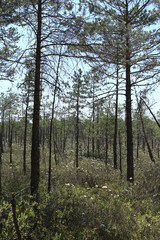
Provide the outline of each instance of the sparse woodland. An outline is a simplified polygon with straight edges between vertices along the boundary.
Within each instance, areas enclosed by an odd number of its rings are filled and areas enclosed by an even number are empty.
[[[11,1],[0,0],[0,86],[11,82],[13,87],[0,93],[0,240],[104,240],[160,240],[160,111],[155,111],[149,96],[160,86],[160,35],[159,31],[160,11],[160,2],[155,0],[85,0],[81,1],[47,0],[16,0]]]

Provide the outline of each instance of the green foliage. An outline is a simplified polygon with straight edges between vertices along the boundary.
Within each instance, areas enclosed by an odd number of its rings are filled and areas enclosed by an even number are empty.
[[[134,185],[128,184],[125,180],[120,178],[118,170],[114,171],[111,166],[105,167],[103,162],[90,159],[81,159],[80,166],[76,171],[69,160],[65,165],[56,166],[53,175],[53,188],[50,194],[46,194],[45,181],[46,183],[45,174],[43,175],[44,181],[41,183],[38,203],[33,200],[33,198],[24,191],[15,194],[17,219],[22,239],[65,240],[86,240],[90,239],[99,240],[103,239],[120,240],[125,240],[129,239],[138,240],[150,239],[159,240],[160,233],[159,228],[160,221],[159,192],[159,180],[158,173],[160,170],[160,164],[153,165],[145,156],[142,152],[139,157],[145,162],[145,166],[142,172],[140,160],[135,162],[136,174],[136,181]],[[0,203],[0,228],[2,239],[11,240],[17,239],[16,233],[12,217],[11,195],[8,191]],[[10,191],[20,191],[24,185],[26,178],[19,179],[20,173],[15,176],[14,184],[16,181],[20,186],[10,187]]]

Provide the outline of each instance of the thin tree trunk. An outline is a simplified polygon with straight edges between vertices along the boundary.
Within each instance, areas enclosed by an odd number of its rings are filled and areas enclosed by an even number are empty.
[[[3,153],[4,149],[3,151],[3,146],[4,140],[3,142],[4,138],[4,115],[5,111],[3,109],[2,113],[2,117],[1,130],[1,153]]]
[[[138,107],[140,116],[140,118],[142,126],[143,134],[144,134],[145,142],[146,142],[148,151],[151,161],[155,163],[155,161],[150,147],[147,137],[145,129],[143,120],[141,110],[140,103],[138,103]]]
[[[53,124],[54,118],[55,104],[55,100],[57,91],[57,87],[59,76],[59,72],[60,62],[61,56],[60,54],[58,61],[56,76],[55,86],[54,91],[52,105],[52,114],[50,124],[50,128],[49,143],[49,161],[48,176],[48,192],[50,192],[51,188],[51,166],[52,150],[52,132],[54,136]]]
[[[9,112],[9,116],[8,127],[8,135],[7,133],[8,139],[8,146],[10,149],[10,141],[11,127],[11,119],[10,114]]]
[[[65,152],[66,146],[66,138],[67,140],[66,133],[66,122],[64,117],[64,124],[63,137],[63,154]]]
[[[45,110],[44,108],[43,117],[43,121],[42,134],[42,148],[44,153],[45,145],[45,136],[46,138],[45,133],[45,125],[46,119],[45,114]]]
[[[139,133],[138,131],[137,138],[137,147],[136,154],[138,160],[139,157],[139,153],[140,139]],[[139,132],[139,129],[138,130]]]
[[[121,134],[119,130],[119,149],[120,163],[120,174],[122,177],[122,147],[121,138]]]
[[[3,140],[2,137],[3,139],[2,135],[3,136],[1,132],[0,133],[0,145],[1,153],[3,153]]]
[[[29,100],[27,96],[26,103],[25,118],[25,122],[24,137],[24,143],[23,158],[23,171],[25,175],[26,173],[26,147],[27,135],[27,131],[28,123],[27,125],[28,121],[28,110]]]
[[[58,165],[57,151],[58,149],[57,142],[58,144],[57,131],[57,125],[55,121],[54,123],[53,129],[54,137],[54,145],[53,143],[54,151],[54,156],[55,164]],[[59,145],[60,147],[60,142]]]
[[[87,156],[89,159],[90,155],[90,135],[91,129],[90,128],[92,127],[89,126],[88,134],[87,143]]]
[[[146,142],[148,151],[151,161],[155,163],[155,162],[151,149],[148,141],[147,136],[144,125],[142,114],[142,99],[140,99],[139,103],[138,101],[138,97],[135,89],[136,98],[138,107],[138,109],[140,118],[142,126],[142,128],[144,136],[145,142]]]
[[[79,153],[78,155],[79,151],[79,83],[78,85],[78,90],[77,97],[76,112],[76,128],[75,141],[76,145],[75,156],[75,162],[76,168],[78,168],[79,160]]]
[[[117,49],[117,75],[116,90],[116,97],[115,112],[115,118],[114,137],[113,148],[114,160],[114,168],[117,169],[117,136],[118,120],[118,93],[119,77],[119,73],[118,58],[118,47]]]
[[[13,134],[13,123],[11,123],[10,136],[9,142],[10,150],[10,164],[12,164],[13,163],[12,158],[12,148]]]
[[[92,153],[94,157],[95,147],[95,136],[94,138],[95,130],[95,105],[94,100],[95,102],[94,95],[94,88],[93,91],[93,104],[92,115],[93,119],[92,124]]]
[[[99,130],[97,126],[96,136],[97,134],[96,141],[96,145],[98,156],[99,159],[100,157],[100,143],[99,134]],[[97,105],[97,117],[96,122],[98,127],[99,119],[99,108]]]
[[[160,129],[160,124],[156,118],[156,117],[153,113],[151,109],[148,105],[144,100],[141,96],[140,98],[144,103],[150,112],[157,124]]]
[[[132,117],[131,112],[132,114],[131,101],[131,83],[130,74],[131,76],[130,69],[130,48],[129,29],[129,19],[128,0],[126,0],[126,120],[127,138],[127,180],[130,182],[134,182],[134,175],[133,156],[133,142],[132,123]]]
[[[108,161],[108,112],[107,115],[106,123],[105,136],[105,164],[107,167]]]
[[[40,149],[39,130],[40,108],[40,80],[41,60],[41,38],[42,18],[42,0],[38,0],[38,20],[37,18],[38,23],[37,36],[36,56],[36,62],[35,77],[34,96],[34,104],[33,119],[32,136],[32,140],[31,159],[31,195],[35,194],[38,190],[40,174]]]

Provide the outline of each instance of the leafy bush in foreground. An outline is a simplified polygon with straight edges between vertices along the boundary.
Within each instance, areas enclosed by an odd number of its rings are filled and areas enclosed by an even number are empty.
[[[143,201],[139,205],[145,205],[145,211],[142,215],[138,210],[137,206],[138,202],[136,200],[131,203],[130,201],[125,201],[123,189],[115,187],[114,184],[107,184],[101,187],[96,186],[95,188],[84,188],[72,185],[73,184],[58,185],[51,194],[46,196],[45,191],[41,193],[39,204],[33,201],[30,196],[20,197],[17,196],[17,217],[22,239],[34,240],[39,239],[53,240],[58,239],[92,240],[101,239],[118,240],[133,239],[137,240],[144,239],[159,239],[160,233],[159,227],[160,223],[160,212],[158,212],[156,216],[152,216],[151,210],[149,210],[153,200]],[[2,239],[12,240],[17,239],[15,228],[13,222],[11,204],[3,201],[1,205],[0,216],[2,228],[2,232],[1,233]]]
[[[118,170],[115,172],[111,166],[104,167],[104,163],[100,161],[89,159],[82,160],[80,168],[76,171],[73,167],[71,161],[66,165],[56,166],[53,172],[52,183],[53,189],[49,196],[46,192],[48,191],[44,188],[47,179],[45,169],[43,169],[38,203],[34,201],[30,195],[26,194],[29,190],[21,192],[20,190],[24,188],[25,184],[30,185],[26,182],[27,176],[23,177],[19,174],[15,174],[9,179],[5,178],[5,174],[3,179],[5,188],[3,192],[3,198],[0,204],[0,240],[14,240],[18,239],[13,220],[13,214],[11,202],[11,191],[19,192],[21,194],[15,194],[17,219],[22,240],[102,240],[160,240],[160,219],[159,180],[160,164],[151,165],[147,159],[143,158],[145,162],[143,170],[140,169],[141,161],[135,162],[136,166],[136,181],[134,185],[126,183],[124,178],[120,178]],[[20,170],[17,167],[15,172]],[[10,176],[7,171],[6,176]]]

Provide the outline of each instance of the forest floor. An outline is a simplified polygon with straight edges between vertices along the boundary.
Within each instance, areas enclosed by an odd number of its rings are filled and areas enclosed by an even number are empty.
[[[48,158],[48,153],[43,152],[41,162],[41,170],[39,198],[38,203],[31,198],[29,189],[30,183],[30,173],[29,164],[30,166],[29,154],[27,161],[28,165],[27,172],[24,176],[22,169],[22,151],[15,150],[12,166],[8,163],[9,153],[3,153],[2,174],[2,186],[3,194],[0,203],[0,239],[9,240],[19,239],[38,240],[102,240],[153,240],[160,240],[160,163],[159,159],[154,165],[149,159],[147,153],[140,152],[139,159],[135,160],[135,180],[134,184],[126,182],[126,165],[124,160],[123,165],[123,174],[121,175],[119,169],[115,170],[110,162],[106,168],[104,162],[100,160],[82,157],[79,163],[79,169],[74,169],[74,154],[72,151],[68,152],[67,157],[57,165],[53,164],[52,175],[52,189],[49,195],[47,192],[48,170],[47,160]],[[13,210],[11,201],[13,191],[16,202],[16,214],[20,236],[18,236],[13,218]]]

